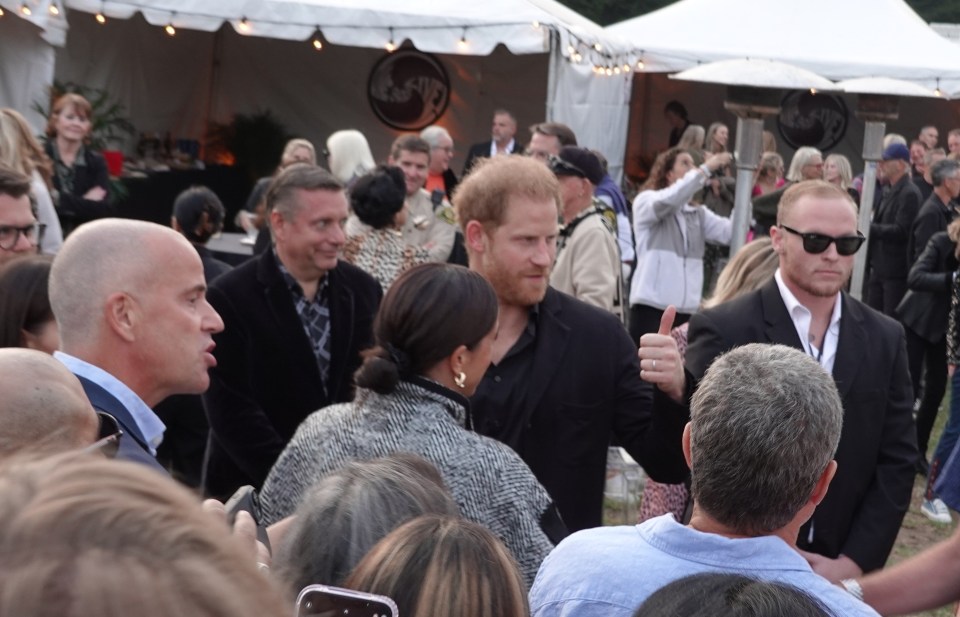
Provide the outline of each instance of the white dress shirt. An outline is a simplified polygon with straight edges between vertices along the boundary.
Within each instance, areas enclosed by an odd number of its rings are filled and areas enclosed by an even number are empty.
[[[821,345],[822,349],[817,349],[812,342],[813,337],[810,333],[810,327],[812,316],[811,311],[801,304],[789,289],[784,282],[779,267],[774,275],[782,298],[795,327],[805,352],[815,359],[828,373],[832,373],[838,345],[841,314],[841,293],[837,293],[829,324]]]

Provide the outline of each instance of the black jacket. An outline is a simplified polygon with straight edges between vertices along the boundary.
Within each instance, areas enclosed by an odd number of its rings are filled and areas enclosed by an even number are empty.
[[[870,232],[869,262],[872,269],[872,276],[880,280],[906,279],[911,261],[908,246],[914,222],[920,209],[920,192],[910,179],[909,175],[904,175],[884,195],[871,223]]]
[[[907,362],[902,325],[843,293],[839,340],[833,374],[844,407],[844,421],[837,453],[838,469],[827,494],[808,523],[801,528],[797,544],[800,548],[833,558],[844,553],[866,571],[883,567],[898,533],[904,515],[910,503],[917,454],[916,434],[912,413],[913,395]],[[751,343],[776,343],[804,349],[774,278],[761,289],[692,316],[689,329],[689,343],[685,357],[690,393],[716,357],[735,347]],[[813,542],[807,541],[813,525]]]
[[[616,316],[550,288],[540,306],[529,385],[520,411],[472,407],[476,431],[503,441],[518,452],[553,498],[570,532],[601,525],[607,451],[612,438],[625,448],[652,477],[661,482],[682,482],[688,473],[681,449],[681,437],[687,418],[684,414],[665,414],[653,408],[652,387],[640,380],[637,348]]]
[[[912,227],[909,248],[910,266],[914,264],[925,249],[930,238],[937,232],[945,231],[950,222],[955,218],[956,214],[952,207],[948,204],[944,204],[934,192],[922,205]]]
[[[74,164],[74,173],[73,192],[63,192],[57,173],[53,177],[53,186],[59,193],[56,209],[65,235],[81,223],[114,215],[114,209],[109,192],[110,187],[109,176],[105,160],[101,154],[84,147],[82,165]],[[83,195],[96,185],[108,192],[103,201],[84,200]],[[45,149],[47,155],[53,160],[55,156],[52,142],[47,142]]]
[[[206,296],[225,322],[225,330],[214,336],[217,366],[210,371],[211,384],[203,399],[211,430],[204,471],[204,486],[208,494],[223,498],[247,483],[259,488],[274,462],[303,419],[312,412],[333,403],[350,401],[353,396],[353,374],[361,363],[360,352],[372,346],[372,323],[382,295],[380,285],[365,272],[341,260],[328,274],[332,332],[329,395],[325,394],[316,359],[272,250],[213,280]]]
[[[950,293],[953,283],[953,278],[959,264],[955,256],[955,244],[943,230],[934,234],[910,271],[907,282],[909,290],[896,309],[896,315],[906,327],[931,343],[940,342],[946,335],[948,313],[950,308]]]
[[[489,158],[492,145],[492,140],[472,145],[468,152],[464,166],[463,172],[460,178],[465,178],[478,159],[485,158]],[[515,138],[514,147],[509,153],[516,154],[523,152],[523,146]]]

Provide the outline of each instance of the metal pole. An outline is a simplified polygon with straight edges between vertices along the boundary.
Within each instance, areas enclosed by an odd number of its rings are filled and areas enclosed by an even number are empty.
[[[763,118],[739,115],[737,123],[737,136],[735,149],[737,172],[734,209],[732,215],[732,233],[730,245],[730,256],[734,255],[746,242],[752,219],[752,206],[751,195],[762,146]]]
[[[862,300],[864,283],[866,275],[870,228],[872,217],[872,209],[876,185],[876,174],[877,164],[882,154],[882,143],[885,131],[885,122],[867,120],[865,124],[863,155],[865,163],[862,192],[858,218],[858,228],[867,239],[860,251],[855,255],[854,268],[851,283],[851,293],[857,300]]]

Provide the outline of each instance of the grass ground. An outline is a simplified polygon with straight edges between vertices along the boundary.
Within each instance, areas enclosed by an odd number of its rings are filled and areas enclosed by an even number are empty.
[[[948,537],[955,527],[957,516],[954,512],[954,525],[944,525],[933,523],[920,513],[920,506],[925,488],[925,478],[917,476],[915,483],[911,506],[906,516],[888,562],[891,565],[907,558]],[[947,417],[950,397],[949,392],[939,412],[930,443],[928,454],[932,455]],[[953,617],[953,606],[916,614],[928,617]]]

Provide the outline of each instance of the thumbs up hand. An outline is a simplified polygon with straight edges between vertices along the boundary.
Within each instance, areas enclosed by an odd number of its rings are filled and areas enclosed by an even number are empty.
[[[650,383],[654,384],[675,401],[682,403],[686,385],[683,364],[676,342],[670,333],[676,316],[676,310],[674,306],[668,306],[662,315],[658,332],[644,334],[639,341],[640,346],[638,353],[641,369],[640,374],[642,379]]]

